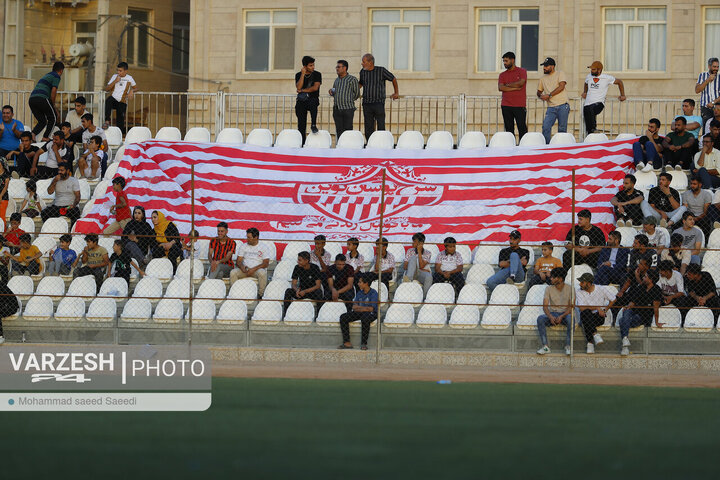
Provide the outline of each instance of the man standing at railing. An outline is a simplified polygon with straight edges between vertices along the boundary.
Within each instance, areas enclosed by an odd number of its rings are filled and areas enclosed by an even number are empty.
[[[548,144],[551,139],[551,129],[557,119],[558,124],[558,133],[567,132],[567,125],[570,109],[566,87],[567,81],[564,73],[556,70],[556,61],[548,56],[542,64],[544,74],[539,80],[537,92],[537,97],[549,104],[546,113],[543,123],[542,132]]]
[[[385,130],[385,109],[384,104],[386,97],[386,93],[385,82],[390,80],[395,88],[391,98],[394,100],[399,98],[399,90],[397,80],[392,73],[383,67],[378,67],[374,65],[374,56],[367,52],[362,58],[362,69],[359,74],[359,85],[363,90],[363,99],[362,99],[364,122],[365,136],[367,141],[375,130]],[[374,127],[377,122],[377,128]]]
[[[589,67],[592,72],[586,76],[582,97],[585,101],[584,111],[583,109],[587,135],[596,131],[596,117],[604,108],[604,103],[610,85],[617,84],[620,91],[619,101],[626,101],[623,81],[610,75],[602,73],[603,65],[600,61],[594,61]]]
[[[302,59],[302,66],[301,71],[297,72],[295,76],[295,81],[297,94],[295,110],[298,123],[298,129],[302,137],[302,143],[305,144],[307,121],[307,114],[310,113],[311,119],[311,130],[313,134],[318,133],[318,129],[316,125],[319,102],[319,89],[322,82],[322,77],[321,73],[315,70],[315,58],[305,55]]]
[[[527,132],[526,119],[527,112],[526,107],[526,93],[527,71],[515,65],[515,61],[516,57],[514,52],[506,52],[502,58],[504,67],[507,68],[505,72],[500,73],[498,81],[498,90],[502,92],[501,110],[503,116],[505,131],[514,133],[514,126],[513,122],[517,123],[519,139]]]
[[[116,122],[123,135],[126,133],[125,124],[125,116],[127,109],[127,100],[133,97],[134,93],[138,88],[133,77],[127,73],[128,65],[126,62],[120,62],[117,67],[117,73],[113,75],[104,90],[112,93],[105,101],[105,123],[102,130],[106,130],[110,124],[112,109],[116,109]]]
[[[700,102],[702,119],[704,125],[713,115],[713,109],[715,104],[720,104],[720,81],[718,78],[718,72],[720,64],[718,58],[714,57],[708,60],[708,71],[700,74],[695,87],[695,93],[700,95]]]
[[[338,78],[336,78],[332,89],[329,90],[329,94],[334,98],[333,117],[336,127],[336,143],[344,131],[348,130],[352,130],[355,110],[355,101],[359,96],[359,86],[357,78],[348,74],[348,62],[345,60],[338,60],[336,67],[336,71]]]
[[[61,62],[54,62],[52,71],[43,76],[36,84],[30,96],[28,103],[32,113],[38,122],[32,131],[35,142],[38,134],[44,130],[42,141],[46,142],[50,140],[50,134],[57,123],[60,117],[55,105],[55,99],[60,81],[64,70],[64,64]]]

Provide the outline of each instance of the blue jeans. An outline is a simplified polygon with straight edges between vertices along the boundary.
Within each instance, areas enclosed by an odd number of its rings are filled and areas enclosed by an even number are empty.
[[[650,141],[649,140],[644,151],[643,150],[642,145],[638,142],[633,143],[633,151],[634,163],[636,166],[640,163],[648,164],[652,162],[653,168],[658,169],[662,168],[662,160],[656,149],[649,145]]]
[[[697,172],[697,175],[700,179],[702,183],[702,188],[707,189],[720,187],[720,177],[713,175],[709,174],[705,167],[701,167]]]
[[[626,310],[621,313],[619,321],[620,327],[620,332],[621,338],[628,336],[630,328],[631,329],[645,324],[644,323],[641,317],[636,313],[631,310]]]
[[[550,143],[551,137],[551,129],[557,119],[558,123],[558,132],[567,132],[567,124],[570,111],[570,107],[568,103],[553,107],[548,107],[544,119],[542,129],[543,136],[545,137],[546,143]]]
[[[542,313],[537,319],[537,324],[538,332],[542,345],[544,346],[548,345],[546,330],[546,327],[551,325],[549,317]],[[561,324],[566,326],[566,338],[565,345],[568,346],[571,344],[571,314],[569,313],[561,320]],[[558,316],[563,314],[563,311],[558,312],[554,311],[550,311],[553,316]]]
[[[491,291],[498,285],[505,282],[510,276],[514,275],[516,282],[523,282],[525,278],[525,272],[520,261],[520,257],[516,252],[511,253],[509,258],[510,266],[505,268],[503,268],[490,277],[487,281],[487,286]]]
[[[641,204],[641,208],[644,216],[654,216],[659,222],[662,218],[661,214],[651,207],[647,200],[643,200]],[[668,221],[672,221],[676,225],[682,218],[683,213],[688,209],[684,206],[681,206],[676,209],[669,212],[665,212],[668,217]]]
[[[617,265],[615,267],[611,267],[604,265],[600,265],[597,269],[595,277],[595,284],[599,285],[618,284],[623,283],[627,276],[627,270],[623,266]]]

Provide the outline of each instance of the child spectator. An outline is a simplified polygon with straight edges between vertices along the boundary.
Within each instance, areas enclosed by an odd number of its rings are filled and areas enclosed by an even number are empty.
[[[8,153],[6,158],[10,159],[14,159],[14,170],[11,168],[13,178],[28,177],[30,176],[30,170],[35,154],[40,148],[32,144],[32,136],[31,132],[23,132],[20,136],[20,144],[17,150],[14,150]]]
[[[37,185],[35,180],[29,180],[26,184],[26,192],[27,192],[20,210],[21,214],[29,218],[33,218],[39,215],[40,213],[45,207],[43,200],[37,195]]]
[[[22,234],[27,233],[20,228],[21,216],[18,212],[11,214],[8,228],[4,234],[4,239],[3,246],[8,247],[11,253],[18,253],[20,246],[20,238]]]
[[[107,154],[101,150],[102,140],[101,136],[92,136],[88,144],[88,149],[79,157],[78,166],[81,178],[94,179],[99,178],[99,171],[106,169],[107,159]]]
[[[126,182],[124,178],[120,176],[113,178],[112,183],[113,191],[116,197],[116,204],[110,207],[110,214],[115,213],[115,221],[104,229],[103,233],[107,235],[111,234],[120,229],[124,229],[131,219],[131,213],[127,196],[127,194],[123,191],[126,184]]]
[[[115,240],[113,247],[113,254],[110,256],[107,273],[107,277],[110,278],[114,266],[114,277],[124,278],[129,286],[131,271],[131,266],[139,272],[141,276],[145,276],[144,272],[125,249],[121,240]]]
[[[365,260],[363,256],[358,251],[359,241],[357,237],[353,237],[347,240],[347,246],[346,263],[354,268],[356,274],[360,273],[364,266]]]
[[[183,250],[183,259],[189,258],[191,254],[191,247],[193,239],[196,243],[199,236],[197,230],[192,230],[189,235],[183,238],[183,242],[182,246]],[[199,250],[196,245],[194,252],[195,259],[200,259],[200,254]]]
[[[553,269],[562,267],[562,261],[552,255],[553,251],[553,244],[550,242],[543,242],[541,247],[542,257],[536,260],[533,271],[534,275],[533,275],[528,288],[530,288],[535,285],[542,284],[551,285],[551,273]]]
[[[87,244],[78,258],[75,263],[82,262],[83,266],[75,269],[73,276],[75,278],[92,274],[95,278],[97,291],[99,291],[105,276],[105,268],[110,263],[107,251],[104,247],[98,246],[98,234],[89,234],[85,236]]]
[[[47,271],[47,275],[69,275],[77,258],[77,255],[75,251],[70,249],[70,244],[72,240],[72,236],[68,234],[65,234],[60,237],[60,248],[50,251],[51,260],[48,265]]]
[[[444,251],[437,256],[435,264],[435,271],[433,275],[433,283],[449,283],[455,288],[456,297],[465,284],[465,280],[462,273],[464,264],[462,256],[456,250],[456,240],[452,237],[448,237],[444,239]]]
[[[74,138],[71,131],[71,124],[68,122],[63,122],[58,126],[63,134],[66,143],[70,148],[74,147],[75,143]]]
[[[20,250],[19,255],[15,256],[6,251],[4,255],[10,258],[12,262],[12,271],[22,274],[29,273],[32,275],[38,275],[42,270],[42,265],[39,260],[42,255],[37,246],[31,244],[31,236],[24,232],[20,237]]]

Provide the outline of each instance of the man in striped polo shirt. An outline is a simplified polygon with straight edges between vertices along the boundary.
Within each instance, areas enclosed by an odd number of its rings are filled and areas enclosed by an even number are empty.
[[[234,266],[232,258],[235,252],[236,246],[235,241],[227,237],[228,229],[228,225],[225,221],[217,224],[217,238],[213,239],[210,244],[209,251],[210,269],[207,277],[210,279],[223,278],[229,275]]]
[[[394,92],[391,98],[394,100],[399,98],[399,92],[397,80],[392,73],[383,67],[377,67],[373,64],[375,60],[373,54],[367,53],[362,58],[362,69],[359,75],[359,85],[363,90],[363,97],[362,101],[365,133],[366,140],[368,140],[372,133],[376,130],[375,123],[377,123],[377,130],[385,130],[385,113],[384,104],[386,96],[385,81],[391,81],[394,88]]]
[[[30,96],[28,103],[32,113],[38,122],[32,131],[34,138],[45,129],[42,141],[47,142],[50,140],[50,134],[58,121],[59,113],[55,106],[55,99],[60,80],[64,70],[64,64],[58,61],[54,63],[52,71],[44,75],[36,84]]]
[[[336,70],[338,77],[334,82],[333,87],[329,92],[330,96],[334,97],[333,117],[336,127],[336,143],[344,131],[348,130],[352,130],[354,114],[356,109],[354,101],[359,97],[359,88],[357,78],[348,74],[348,62],[345,60],[338,60]]]
[[[703,126],[707,123],[709,119],[713,117],[713,109],[715,104],[720,104],[720,81],[718,77],[719,62],[718,58],[714,57],[708,60],[708,71],[700,74],[695,89],[695,93],[700,94],[700,101],[702,120]]]

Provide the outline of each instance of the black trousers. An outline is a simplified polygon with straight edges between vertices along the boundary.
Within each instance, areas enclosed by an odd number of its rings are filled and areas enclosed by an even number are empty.
[[[366,142],[375,130],[381,131],[386,129],[385,126],[385,115],[384,102],[380,102],[376,103],[363,104],[364,127]]]
[[[63,207],[55,205],[49,205],[41,211],[41,218],[44,223],[48,218],[53,218],[62,216],[60,209],[65,208],[66,212],[64,216],[68,217],[71,221],[71,225],[75,223],[80,217],[81,212],[78,207]]]
[[[583,264],[587,264],[594,269],[597,268],[597,264],[599,256],[599,252],[586,256],[582,256],[577,253],[575,255],[575,265]],[[563,255],[563,267],[567,270],[571,268],[572,264],[572,250],[566,250]]]
[[[597,312],[593,312],[590,310],[585,310],[581,312],[580,316],[583,330],[587,343],[593,343],[593,337],[596,332],[598,326],[604,325],[605,318],[600,316]]]
[[[48,98],[40,97],[31,97],[28,102],[30,108],[33,115],[38,122],[32,130],[33,133],[36,137],[44,128],[44,133],[42,138],[50,138],[50,135],[53,129],[58,122],[54,106]]]
[[[585,105],[583,110],[586,129],[587,134],[594,133],[596,129],[596,116],[603,111],[604,107],[604,103],[596,103]]]
[[[355,297],[355,288],[351,288],[345,292],[341,293],[338,297],[338,301],[344,302],[346,306],[348,311],[352,310],[353,301]],[[328,288],[327,292],[325,295],[325,301],[332,301],[332,291]]]
[[[307,114],[310,113],[311,119],[311,126],[316,126],[318,110],[319,100],[310,97],[307,101],[297,101],[296,103],[295,110],[298,122],[298,129],[301,134],[303,146],[305,142],[307,126]]]
[[[525,107],[521,107],[501,106],[504,123],[504,127],[506,132],[514,133],[514,123],[517,124],[519,139],[527,133],[527,127],[526,123],[527,111]]]
[[[701,106],[700,110],[702,119],[702,127],[703,131],[704,131],[704,127],[708,120],[714,117],[714,114],[713,109],[708,108],[705,106]],[[709,133],[711,132],[703,132],[705,133]]]
[[[449,283],[455,288],[456,297],[465,285],[465,280],[462,272],[452,273],[449,278],[446,279],[441,273],[435,272],[433,274],[433,283]]]
[[[343,109],[341,110],[334,107],[333,110],[333,117],[336,127],[336,143],[344,131],[351,130],[353,129],[353,121],[354,117],[355,109]]]
[[[323,302],[324,297],[322,289],[318,289],[308,293],[301,298],[305,299],[314,300],[315,302],[315,309],[317,314]],[[287,288],[285,294],[284,298],[283,311],[283,318],[292,301],[298,299],[297,292],[294,288]]]
[[[674,167],[680,165],[684,169],[690,169],[692,165],[693,157],[694,153],[692,147],[688,147],[686,148],[682,148],[677,151],[664,150],[663,155],[665,165],[668,166],[670,165]]]
[[[714,327],[717,327],[718,317],[720,314],[720,300],[717,295],[715,295],[705,302],[705,307],[711,308],[714,318]],[[687,297],[688,299],[687,306],[694,307],[698,306],[697,301],[691,297]],[[684,323],[684,316],[683,318],[683,325]]]
[[[105,277],[106,267],[98,268],[91,268],[87,265],[75,269],[73,276],[75,278],[90,275],[94,276],[96,283],[96,293],[99,292]]]
[[[125,119],[127,108],[127,103],[120,102],[116,100],[113,96],[106,97],[105,108],[105,122],[110,123],[111,119],[112,110],[115,109],[116,111],[116,124],[123,134],[123,136],[126,132]]]
[[[177,261],[178,257],[182,256],[182,250],[180,246],[175,241],[167,253],[167,257],[171,262],[173,269],[173,274],[175,273],[177,266]],[[152,258],[161,258],[166,256],[166,250],[159,244],[152,248]]]
[[[353,311],[340,315],[340,326],[343,338],[343,342],[350,342],[349,322],[361,321],[361,345],[367,345],[371,323],[377,319],[377,315],[372,312],[356,312]]]
[[[381,273],[381,281],[388,289],[389,291],[389,283],[392,279],[392,273]],[[378,276],[376,272],[368,272],[370,273],[372,277],[372,281],[378,280]]]

